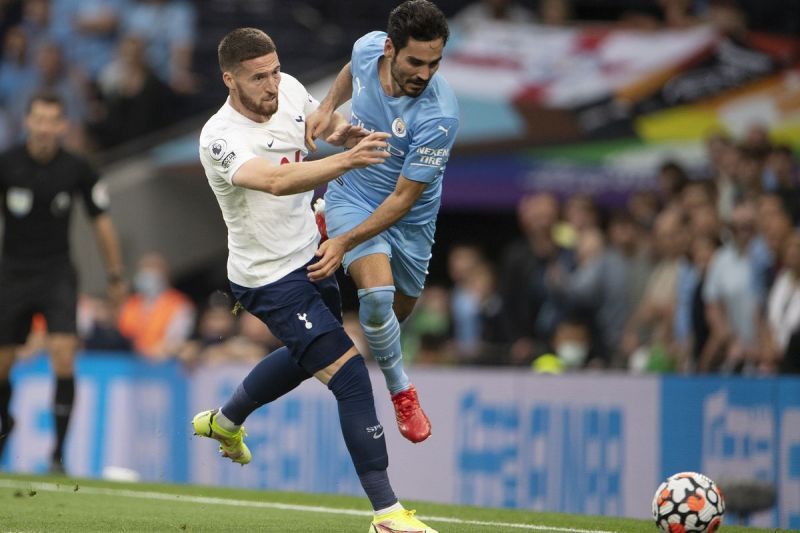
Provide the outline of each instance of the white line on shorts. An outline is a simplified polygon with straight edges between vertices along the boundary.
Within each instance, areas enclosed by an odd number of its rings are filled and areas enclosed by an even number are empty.
[[[123,497],[178,502],[185,502],[240,507],[261,508],[314,513],[321,513],[371,517],[373,513],[365,511],[327,507],[221,498],[184,495],[155,492],[80,486],[76,494],[84,494]],[[432,522],[439,522],[446,523],[539,531],[549,531],[561,533],[616,533],[611,531],[572,528],[519,523],[472,520],[462,519],[451,517],[441,517],[425,515],[421,517]],[[74,492],[73,485],[67,483],[61,484],[0,479],[0,488],[4,488],[56,492]]]

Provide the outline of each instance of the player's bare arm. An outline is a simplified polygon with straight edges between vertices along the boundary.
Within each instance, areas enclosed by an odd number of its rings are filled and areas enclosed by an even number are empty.
[[[316,151],[317,147],[314,141],[322,135],[329,128],[331,120],[333,119],[335,110],[343,104],[351,99],[352,93],[352,82],[353,80],[349,61],[339,73],[325,98],[321,101],[318,109],[309,115],[306,120],[306,145],[310,151]]]
[[[373,237],[393,225],[405,216],[423,193],[428,184],[407,179],[401,175],[395,189],[368,218],[350,231],[322,243],[316,254],[320,259],[308,267],[310,280],[317,281],[333,274],[339,266],[345,253],[361,243]]]
[[[233,178],[233,185],[266,192],[278,196],[284,196],[309,191],[339,176],[349,170],[380,163],[390,156],[386,141],[390,134],[380,132],[375,132],[365,137],[352,149],[320,160],[278,165],[274,165],[265,159],[257,157],[248,161],[241,166]]]

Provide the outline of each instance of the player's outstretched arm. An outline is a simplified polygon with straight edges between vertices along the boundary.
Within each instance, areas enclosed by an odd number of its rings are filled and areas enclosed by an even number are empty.
[[[300,193],[312,190],[350,170],[380,163],[390,156],[386,139],[391,135],[381,132],[375,132],[363,138],[353,149],[320,160],[279,165],[274,165],[265,159],[256,157],[245,162],[236,172],[232,179],[233,185],[262,191],[278,196],[282,196]]]
[[[325,134],[329,129],[336,109],[346,102],[350,100],[352,96],[352,82],[353,80],[349,61],[342,69],[335,80],[328,93],[320,103],[319,107],[306,118],[306,145],[310,151],[316,151],[315,139]]]
[[[316,254],[320,259],[308,267],[310,280],[317,281],[332,275],[340,265],[345,252],[380,233],[391,226],[408,213],[427,187],[427,183],[410,180],[401,175],[395,189],[368,218],[350,231],[337,237],[329,239],[321,244]]]

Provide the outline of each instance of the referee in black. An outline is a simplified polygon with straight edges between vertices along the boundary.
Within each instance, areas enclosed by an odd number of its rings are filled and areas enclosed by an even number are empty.
[[[0,261],[0,455],[15,422],[9,411],[12,389],[9,376],[17,347],[25,342],[35,313],[43,313],[47,324],[49,354],[55,377],[55,389],[53,409],[56,433],[50,468],[52,473],[63,473],[63,448],[75,396],[74,361],[78,343],[76,334],[77,276],[70,259],[68,232],[74,199],[79,196],[93,222],[94,231],[107,269],[111,299],[119,301],[125,294],[119,245],[110,217],[107,213],[108,196],[96,173],[86,160],[65,150],[60,143],[68,127],[63,102],[56,94],[40,93],[31,98],[25,119],[27,138],[24,143],[0,154],[0,197],[4,228]]]

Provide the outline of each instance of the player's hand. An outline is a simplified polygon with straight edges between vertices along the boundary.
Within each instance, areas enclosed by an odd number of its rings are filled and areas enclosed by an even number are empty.
[[[306,117],[305,138],[305,143],[308,149],[313,152],[317,150],[315,140],[325,132],[330,126],[331,121],[333,117],[333,111],[329,112],[319,108]]]
[[[308,278],[312,281],[316,282],[326,278],[334,274],[339,267],[346,251],[346,245],[340,236],[335,238],[330,238],[321,244],[316,253],[319,260],[308,267]]]
[[[351,149],[347,153],[350,168],[362,168],[371,165],[381,163],[392,155],[388,151],[388,143],[385,141],[392,135],[382,132],[373,132],[363,138]]]
[[[369,131],[362,127],[353,125],[348,123],[343,123],[335,128],[333,132],[325,139],[327,143],[336,146],[344,146],[347,148],[353,148],[358,142],[369,134]]]

